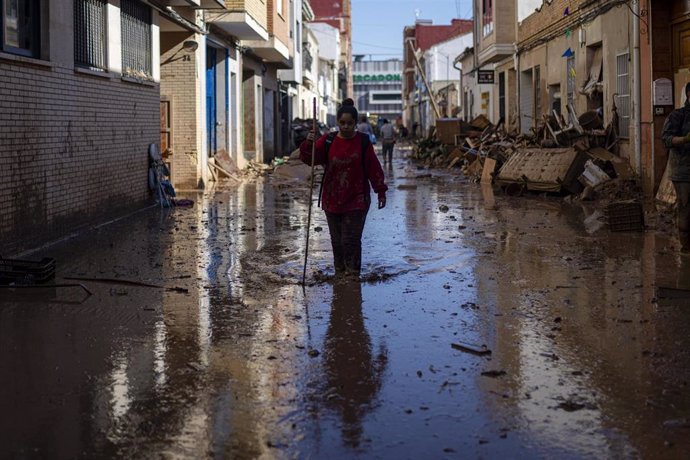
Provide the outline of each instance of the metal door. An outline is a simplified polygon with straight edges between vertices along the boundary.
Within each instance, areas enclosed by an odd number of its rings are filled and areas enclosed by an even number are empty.
[[[207,47],[206,83],[207,115],[208,155],[210,157],[215,155],[217,148],[217,108],[216,85],[217,51],[212,47]]]

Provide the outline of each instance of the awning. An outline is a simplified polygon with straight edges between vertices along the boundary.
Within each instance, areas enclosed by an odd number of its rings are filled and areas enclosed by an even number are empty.
[[[601,91],[600,84],[602,77],[603,49],[602,47],[597,47],[592,58],[588,80],[583,87],[582,93],[591,97],[595,91]]]

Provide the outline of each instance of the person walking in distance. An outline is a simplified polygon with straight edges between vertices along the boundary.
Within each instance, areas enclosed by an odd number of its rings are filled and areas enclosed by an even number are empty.
[[[307,164],[311,164],[312,143],[315,142],[315,164],[324,166],[325,170],[320,197],[327,219],[333,252],[334,267],[337,275],[346,275],[359,276],[361,269],[361,241],[365,222],[371,201],[371,187],[378,196],[378,210],[386,206],[386,192],[388,188],[385,183],[383,170],[367,134],[355,130],[358,116],[353,100],[348,98],[344,100],[337,114],[338,132],[325,135],[315,141],[315,133],[310,133],[300,147],[300,159]]]
[[[663,143],[670,150],[668,163],[669,178],[672,182],[677,196],[677,220],[678,236],[681,247],[681,252],[690,253],[690,82],[685,87],[686,100],[683,107],[671,112],[664,123],[662,134]]]
[[[397,133],[394,125],[386,119],[383,120],[383,125],[381,129],[382,145],[382,153],[384,164],[388,161],[389,165],[392,165],[392,159]]]
[[[373,128],[367,119],[366,115],[359,116],[359,121],[356,126],[356,130],[367,135],[372,142],[375,142],[374,139],[375,134]]]

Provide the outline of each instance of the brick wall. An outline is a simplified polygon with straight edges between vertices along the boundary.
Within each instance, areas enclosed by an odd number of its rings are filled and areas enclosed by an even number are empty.
[[[267,0],[225,0],[225,4],[227,9],[233,12],[240,11],[245,11],[264,28],[268,30]]]
[[[591,0],[553,0],[551,4],[544,2],[539,12],[536,12],[524,19],[518,29],[518,43],[525,41],[546,30],[549,26],[553,26],[557,23],[565,24],[576,19],[580,12],[580,5],[584,3],[591,3]],[[564,17],[564,12],[567,7],[569,10],[569,15]],[[597,3],[605,3],[603,0]]]
[[[10,59],[0,59],[0,254],[4,255],[18,252],[65,235],[84,225],[91,224],[143,205],[150,195],[147,186],[148,144],[159,143],[159,89],[155,86],[149,86],[79,73],[71,68],[37,65]]]
[[[172,114],[171,171],[174,187],[182,189],[193,189],[197,187],[197,89],[196,62],[195,53],[186,53],[180,50],[184,41],[194,38],[191,34],[181,33],[161,33],[161,40],[161,78],[160,91],[161,97],[170,101]],[[165,62],[173,56],[174,61]]]
[[[277,5],[276,7],[277,2],[284,2],[284,0],[268,0],[269,18],[269,32],[288,47],[289,41],[289,25],[287,21],[289,20],[289,8],[283,3],[283,12],[282,16],[278,14]]]

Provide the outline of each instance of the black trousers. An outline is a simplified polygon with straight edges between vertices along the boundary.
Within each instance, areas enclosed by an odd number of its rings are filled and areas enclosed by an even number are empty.
[[[346,212],[348,213],[334,213],[326,212],[333,253],[334,265],[336,274],[359,274],[361,269],[361,241],[367,213],[368,210]]]
[[[383,141],[382,146],[382,152],[384,163],[387,161],[392,163],[392,159],[394,148],[394,143],[392,142]]]

